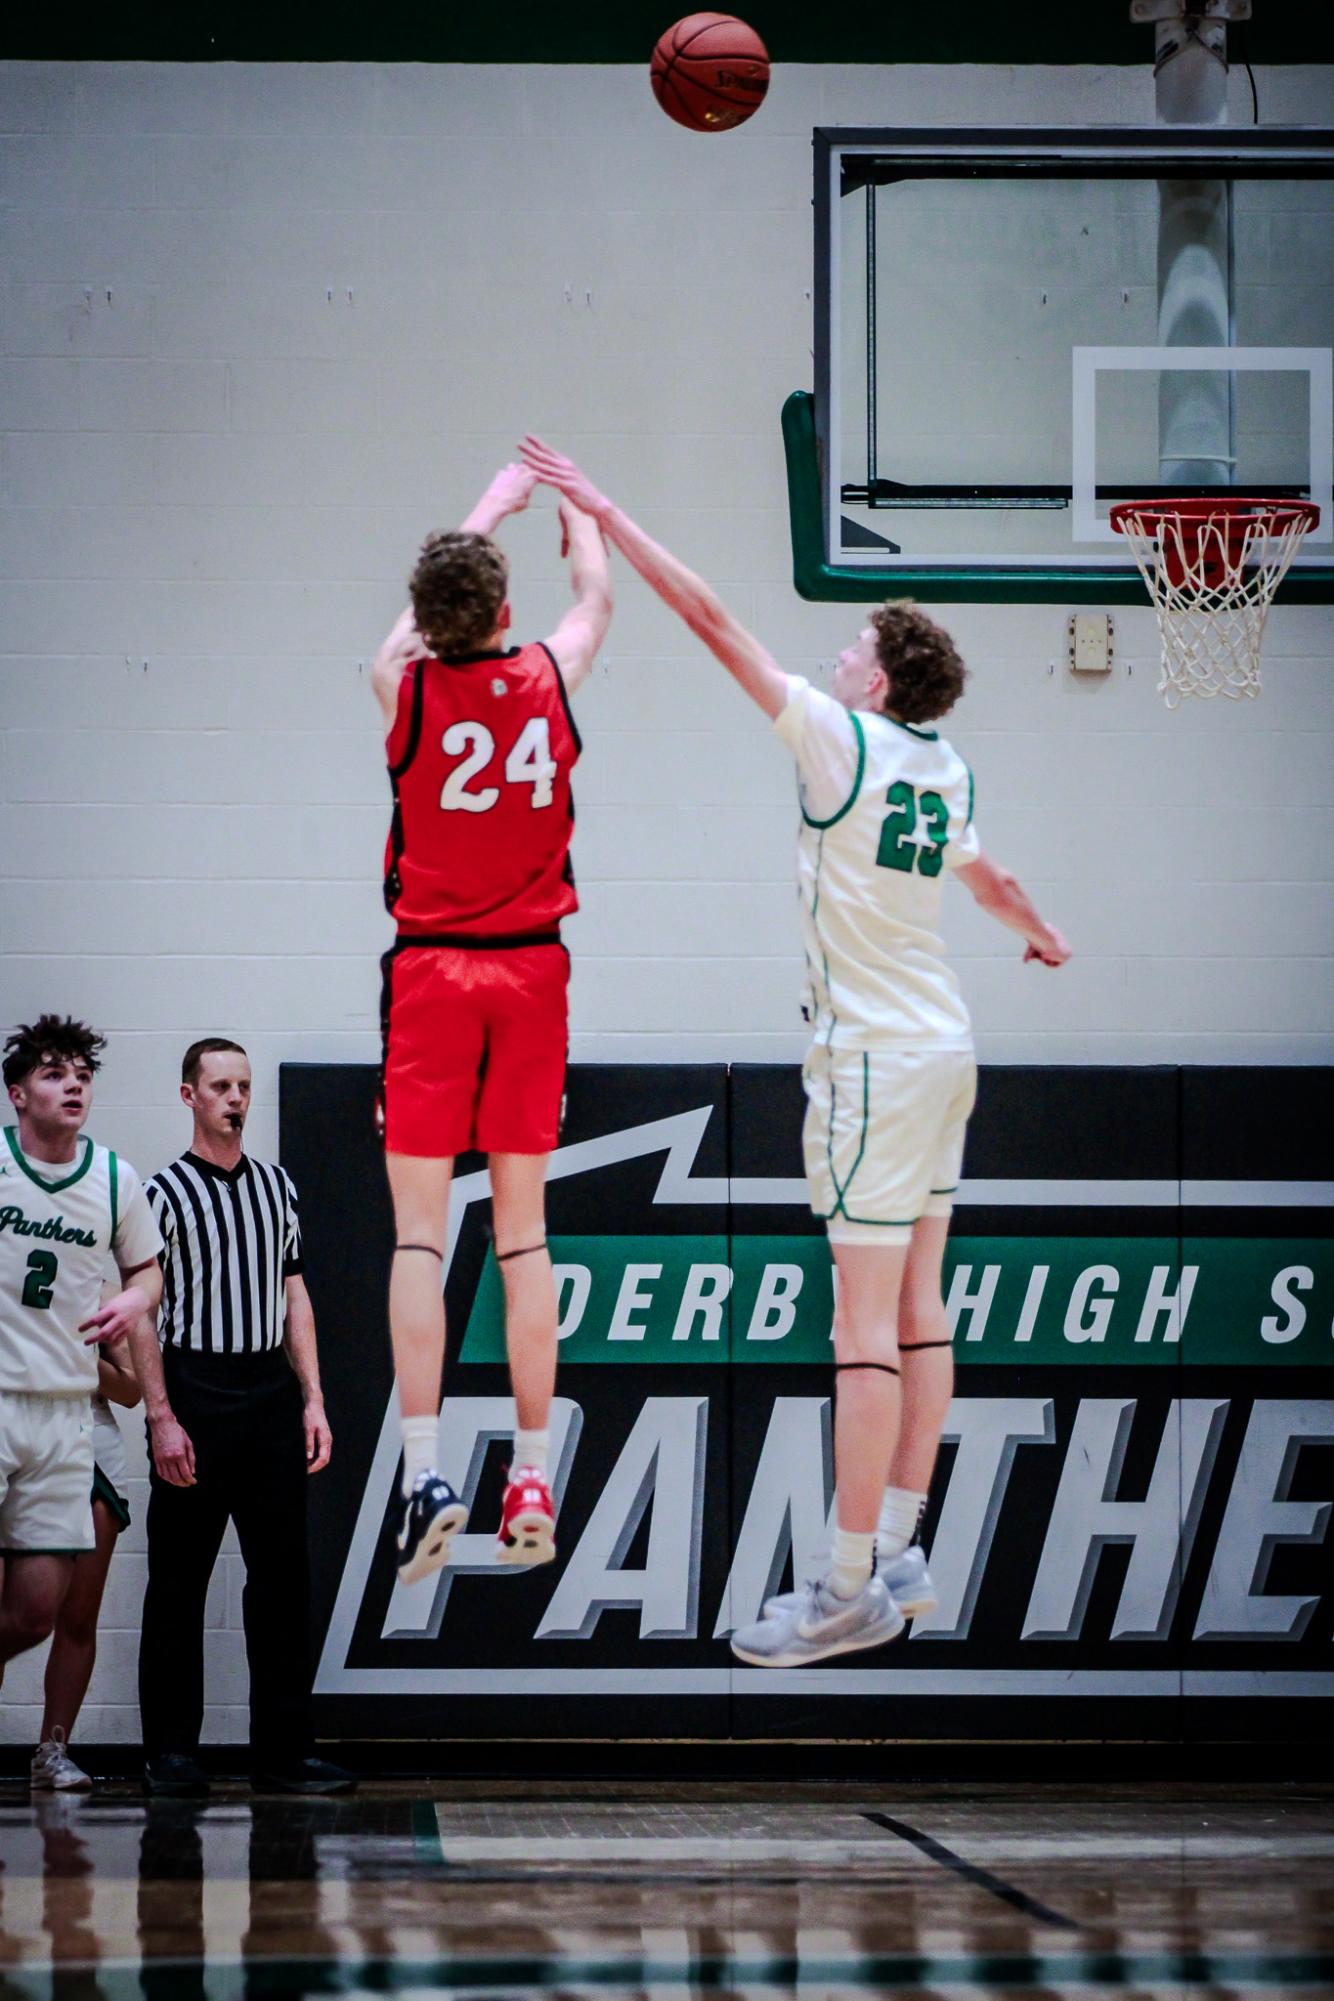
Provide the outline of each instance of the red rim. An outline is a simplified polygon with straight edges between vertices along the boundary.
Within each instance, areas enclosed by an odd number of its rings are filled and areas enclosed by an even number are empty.
[[[1121,502],[1109,508],[1108,522],[1117,533],[1132,532],[1141,523],[1146,530],[1155,531],[1166,521],[1179,520],[1188,531],[1220,516],[1240,528],[1253,520],[1268,523],[1271,534],[1301,521],[1307,533],[1319,523],[1320,507],[1308,501],[1250,496],[1230,496],[1211,498],[1167,498],[1146,502]]]

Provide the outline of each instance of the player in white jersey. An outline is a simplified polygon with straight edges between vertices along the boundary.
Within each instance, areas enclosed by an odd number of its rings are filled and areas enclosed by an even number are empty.
[[[82,1133],[105,1038],[78,1021],[44,1014],[34,1025],[21,1025],[6,1040],[2,1074],[18,1119],[0,1133],[0,1665],[49,1636],[71,1579],[74,1556],[95,1547],[90,1499],[94,1478],[92,1395],[99,1389],[98,1343],[122,1341],[143,1314],[155,1312],[161,1292],[160,1237],[135,1169]],[[104,1266],[114,1258],[123,1288],[99,1304]]]
[[[836,1528],[830,1566],[733,1634],[733,1652],[757,1666],[792,1666],[882,1644],[936,1601],[920,1550],[913,1548],[953,1384],[950,1330],[941,1295],[941,1268],[976,1080],[970,1020],[938,933],[945,876],[956,873],[984,909],[1026,939],[1025,959],[1059,967],[1070,952],[1010,874],[983,856],[974,823],[970,770],[933,727],[962,693],[966,671],[947,635],[913,604],[886,604],[837,659],[832,698],[782,670],[703,582],[596,490],[571,461],[530,437],[522,454],[537,476],[583,508],[768,716],[797,761],[802,809],[799,882],[813,1040],[803,1071],[808,1103],[803,1142],[813,1210],[825,1220],[838,1275],[834,1340],[839,1386],[835,1422]]]
[[[69,1585],[58,1611],[44,1676],[44,1705],[38,1743],[30,1765],[31,1791],[82,1791],[93,1783],[68,1749],[96,1661],[98,1625],[111,1559],[131,1516],[128,1498],[129,1468],[124,1438],[111,1409],[113,1403],[131,1410],[143,1400],[127,1341],[103,1342],[96,1351],[100,1389],[91,1397],[93,1471],[91,1506],[95,1547],[74,1557]],[[101,1293],[106,1300],[119,1288],[119,1281],[104,1281]]]

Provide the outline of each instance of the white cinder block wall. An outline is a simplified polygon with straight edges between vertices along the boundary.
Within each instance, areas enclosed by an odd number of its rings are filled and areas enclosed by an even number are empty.
[[[112,1034],[94,1130],[150,1172],[188,1137],[174,1088],[182,1046],[207,1031],[239,1036],[256,1063],[253,1151],[276,1150],[279,1060],[375,1058],[379,955],[389,935],[377,885],[388,798],[366,661],[395,613],[420,534],[460,518],[525,426],[567,446],[655,532],[711,577],[787,665],[806,669],[856,631],[856,609],[801,604],[792,591],[779,411],[788,391],[811,384],[811,129],[818,124],[1151,121],[1153,84],[1144,70],[779,68],[762,118],[728,138],[685,135],[654,110],[640,69],[20,64],[0,67],[3,260],[0,712],[3,1022],[52,1006],[88,1016]],[[944,607],[975,676],[950,731],[977,770],[979,829],[1070,934],[1079,956],[1058,979],[1031,968],[957,896],[948,922],[985,1058],[997,1061],[1329,1061],[1334,614],[1283,610],[1271,620],[1264,702],[1165,715],[1152,689],[1155,636],[1148,611],[1118,614],[1121,670],[1108,685],[1074,687],[1061,669],[1064,607]],[[587,749],[578,787],[575,1058],[796,1058],[791,771],[762,724],[635,577],[618,568],[619,608],[604,660],[580,702]],[[114,1561],[84,1741],[136,1739],[135,1673],[145,1482],[134,1481],[135,1522]],[[209,1603],[209,1737],[244,1736],[239,1560],[229,1542]],[[509,529],[518,633],[549,631],[567,598],[546,502]],[[1326,121],[1330,71],[1261,71],[1266,121]],[[7,1673],[0,1739],[35,1736],[43,1659],[30,1655]]]

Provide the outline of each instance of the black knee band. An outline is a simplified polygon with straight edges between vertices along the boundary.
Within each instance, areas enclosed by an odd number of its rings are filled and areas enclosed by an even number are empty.
[[[885,1373],[897,1377],[900,1373],[898,1369],[889,1365],[878,1364],[871,1362],[855,1362],[844,1364],[835,1364],[835,1374],[847,1370],[868,1370]]]
[[[515,1250],[502,1254],[496,1253],[496,1262],[499,1264],[539,1252],[547,1248],[546,1240],[541,1243]]]
[[[914,1344],[900,1344],[899,1351],[900,1355],[930,1349],[952,1348],[952,1339],[946,1339]]]
[[[433,1256],[443,1262],[443,1252],[435,1247],[423,1244],[409,1243],[395,1245],[395,1254],[406,1251],[423,1252]]]

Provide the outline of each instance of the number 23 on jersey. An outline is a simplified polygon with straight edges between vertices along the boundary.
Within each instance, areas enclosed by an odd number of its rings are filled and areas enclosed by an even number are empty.
[[[887,813],[882,825],[876,860],[878,866],[905,873],[916,872],[931,879],[940,876],[948,837],[948,807],[938,791],[919,790],[903,779],[889,785],[886,797]]]
[[[496,738],[484,724],[476,721],[459,721],[444,731],[441,744],[446,756],[460,759],[445,779],[439,802],[442,811],[489,812],[501,799],[501,785],[492,782],[473,789],[470,781],[481,777],[497,759]],[[503,761],[503,781],[509,785],[528,785],[531,789],[530,805],[535,811],[553,805],[553,787],[558,767],[551,754],[549,723],[545,716],[530,717]]]

